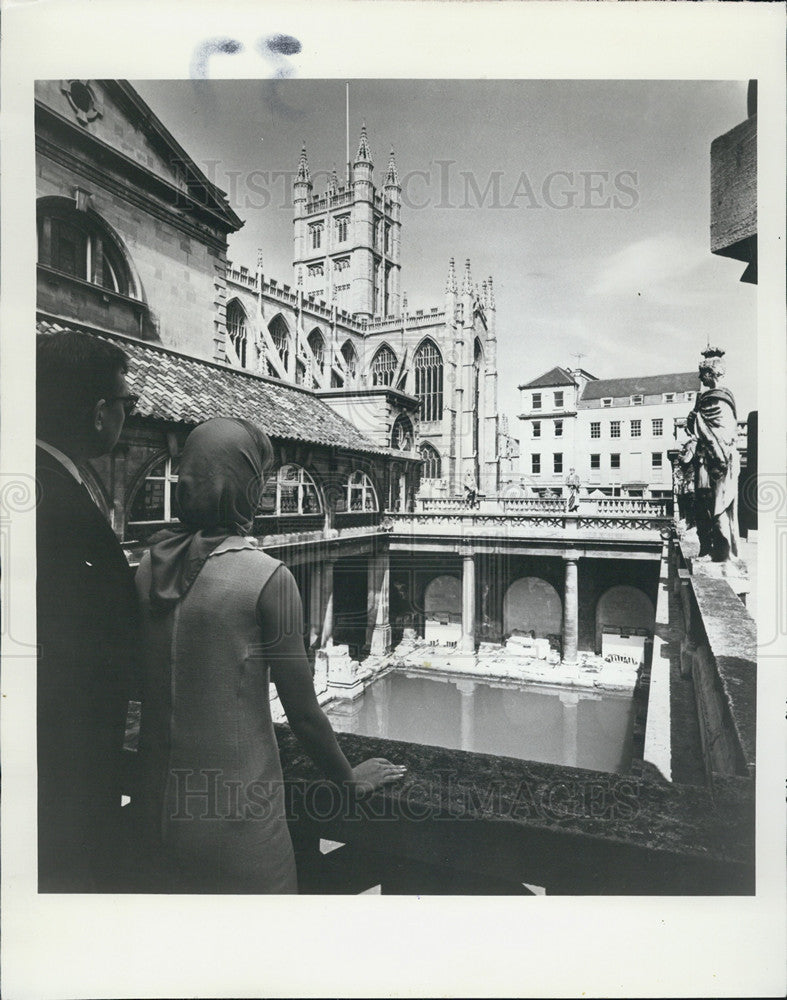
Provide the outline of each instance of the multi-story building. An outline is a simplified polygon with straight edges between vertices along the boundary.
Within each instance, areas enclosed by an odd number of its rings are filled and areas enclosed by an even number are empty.
[[[556,368],[521,386],[522,454],[522,478],[534,493],[564,495],[566,479],[572,467],[580,479],[583,495],[595,492],[608,496],[659,498],[672,495],[672,472],[667,450],[675,447],[677,426],[692,408],[700,386],[697,372],[599,380],[584,370]]]

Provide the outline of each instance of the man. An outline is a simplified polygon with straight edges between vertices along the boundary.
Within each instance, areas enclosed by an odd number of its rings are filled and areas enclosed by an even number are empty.
[[[39,891],[108,891],[113,885],[111,874],[118,861],[121,812],[121,770],[126,710],[134,683],[137,607],[131,571],[111,527],[87,491],[80,470],[88,460],[111,452],[136,401],[126,382],[127,358],[119,348],[86,333],[67,331],[39,337],[37,347],[37,474],[40,498],[37,510],[38,752]]]

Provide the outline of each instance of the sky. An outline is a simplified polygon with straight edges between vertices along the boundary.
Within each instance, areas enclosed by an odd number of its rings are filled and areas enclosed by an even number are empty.
[[[350,82],[350,154],[355,155],[362,122],[366,123],[377,184],[382,184],[392,145],[403,186],[401,280],[411,310],[443,305],[449,257],[455,257],[460,274],[468,257],[475,283],[493,275],[497,307],[499,412],[507,414],[514,437],[519,434],[519,386],[556,365],[580,366],[600,378],[696,370],[700,350],[710,341],[727,350],[728,384],[736,396],[740,419],[756,406],[756,286],[739,282],[745,265],[710,253],[710,142],[746,118],[746,83],[725,81],[632,81],[356,80]],[[229,242],[229,259],[253,269],[260,247],[266,275],[293,284],[291,182],[304,142],[317,194],[335,165],[341,179],[346,175],[345,82],[293,79],[272,81],[134,81],[134,86],[197,164],[224,192],[245,225]]]

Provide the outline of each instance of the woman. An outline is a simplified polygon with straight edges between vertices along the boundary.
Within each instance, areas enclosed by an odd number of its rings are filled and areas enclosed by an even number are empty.
[[[140,749],[145,777],[143,804],[149,827],[156,828],[173,891],[238,892],[297,892],[294,856],[285,818],[282,774],[269,706],[268,677],[272,677],[292,729],[325,775],[363,794],[403,776],[405,769],[378,758],[351,768],[318,704],[303,644],[301,599],[290,571],[259,548],[256,538],[248,537],[273,451],[265,434],[244,419],[214,418],[197,427],[188,438],[181,457],[177,493],[181,527],[156,534],[136,574],[143,619],[146,684]]]

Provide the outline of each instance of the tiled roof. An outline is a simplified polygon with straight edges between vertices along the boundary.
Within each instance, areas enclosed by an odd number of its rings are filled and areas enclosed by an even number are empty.
[[[591,381],[586,385],[580,400],[585,401],[606,398],[627,397],[633,395],[659,395],[666,392],[674,392],[699,391],[700,385],[698,372],[689,372]]]
[[[241,416],[257,424],[272,437],[338,447],[357,451],[391,454],[390,450],[379,447],[309,390],[251,373],[194,358],[157,345],[80,326],[39,319],[37,331],[46,334],[65,329],[79,329],[118,345],[130,357],[129,387],[140,396],[137,412],[140,416],[193,425],[215,416]]]
[[[555,367],[531,381],[518,387],[519,389],[523,389],[545,387],[550,387],[562,385],[575,385],[574,381],[569,372],[561,367]]]

